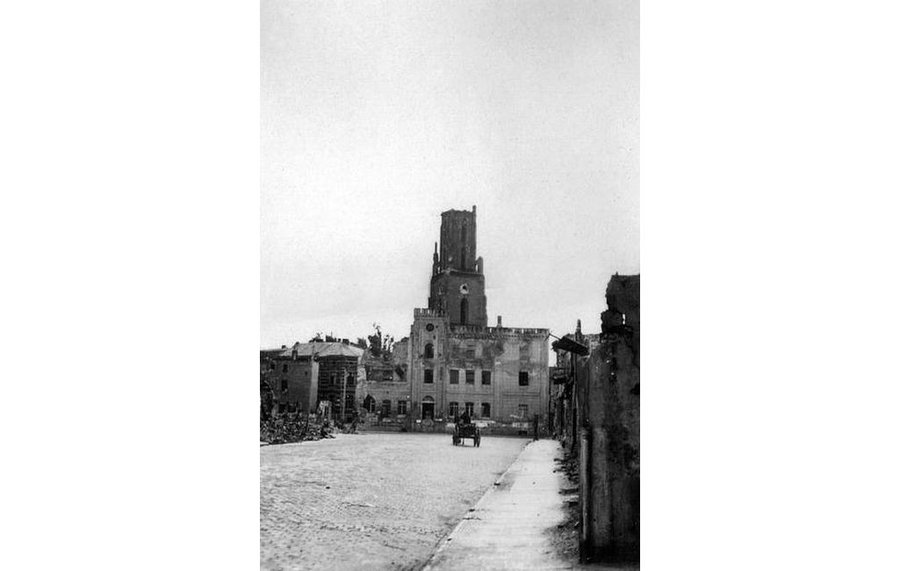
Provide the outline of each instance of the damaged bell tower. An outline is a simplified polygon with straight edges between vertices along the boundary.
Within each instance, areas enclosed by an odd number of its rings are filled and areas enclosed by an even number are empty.
[[[435,247],[428,308],[445,312],[452,325],[471,325],[487,327],[486,301],[483,268],[483,260],[477,256],[476,243],[476,208],[473,204],[472,211],[449,210],[442,213],[439,254],[437,242]]]

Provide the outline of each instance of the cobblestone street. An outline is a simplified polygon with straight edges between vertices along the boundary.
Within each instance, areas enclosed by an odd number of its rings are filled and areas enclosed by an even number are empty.
[[[425,562],[439,542],[515,459],[529,440],[518,438],[484,437],[480,448],[451,446],[451,435],[443,434],[370,434],[340,435],[335,439],[260,448],[261,538],[261,568],[269,569],[409,569]]]

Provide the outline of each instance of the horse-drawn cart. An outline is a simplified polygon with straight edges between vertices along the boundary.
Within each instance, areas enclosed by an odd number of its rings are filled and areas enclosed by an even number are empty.
[[[464,445],[464,439],[468,438],[472,439],[474,446],[479,447],[481,438],[480,429],[474,424],[470,424],[456,423],[452,437],[453,446],[460,445]]]

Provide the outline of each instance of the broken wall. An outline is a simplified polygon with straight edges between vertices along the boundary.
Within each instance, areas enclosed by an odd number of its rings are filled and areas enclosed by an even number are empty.
[[[593,558],[600,560],[638,560],[640,541],[640,447],[639,276],[613,276],[607,288],[608,310],[603,313],[600,343],[592,351],[581,370],[588,380],[584,387],[587,419],[591,436],[590,495],[590,541]]]

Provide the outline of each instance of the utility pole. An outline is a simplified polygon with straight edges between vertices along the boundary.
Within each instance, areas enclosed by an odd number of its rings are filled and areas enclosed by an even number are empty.
[[[346,402],[346,386],[347,376],[346,367],[342,371],[342,385],[341,418],[341,423],[346,422],[345,408]]]

